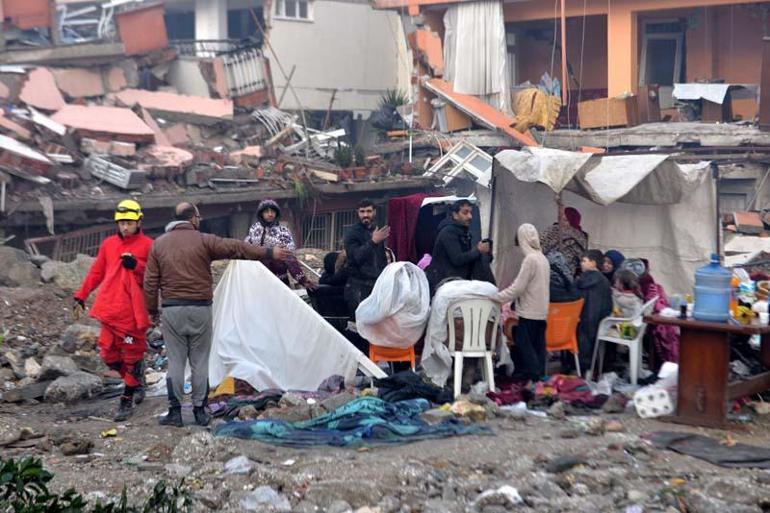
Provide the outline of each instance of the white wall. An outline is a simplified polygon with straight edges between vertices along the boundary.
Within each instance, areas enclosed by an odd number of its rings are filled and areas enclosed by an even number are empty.
[[[291,81],[304,108],[310,110],[327,110],[333,90],[338,89],[332,110],[370,111],[377,108],[380,96],[386,89],[399,87],[407,91],[410,69],[401,21],[396,13],[373,10],[367,3],[315,0],[313,7],[313,22],[271,18],[270,41],[287,76],[295,64],[297,68]],[[270,58],[276,96],[280,98],[286,82],[272,54],[266,50],[266,55]],[[295,110],[299,106],[288,90],[280,107]]]

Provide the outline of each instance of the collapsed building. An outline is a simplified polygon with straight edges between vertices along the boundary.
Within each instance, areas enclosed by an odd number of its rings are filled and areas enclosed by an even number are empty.
[[[327,250],[339,248],[345,228],[357,221],[354,205],[365,196],[383,204],[387,197],[432,189],[436,180],[414,174],[409,166],[394,165],[375,154],[368,156],[355,144],[363,123],[333,123],[331,108],[316,130],[302,108],[287,112],[277,107],[285,95],[295,95],[289,82],[277,91],[270,62],[264,53],[265,29],[252,9],[260,37],[214,40],[169,40],[165,4],[158,2],[26,2],[0,1],[4,23],[0,46],[0,100],[0,242],[68,262],[78,253],[94,254],[101,240],[115,229],[110,218],[116,202],[130,195],[141,202],[145,210],[145,227],[151,234],[161,231],[177,201],[188,200],[198,204],[205,218],[204,230],[240,238],[247,234],[258,201],[270,197],[284,205],[289,223],[304,246]]]

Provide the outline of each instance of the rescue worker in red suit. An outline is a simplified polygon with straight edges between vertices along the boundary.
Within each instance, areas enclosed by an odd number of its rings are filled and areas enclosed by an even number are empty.
[[[146,330],[152,325],[145,306],[142,286],[146,264],[153,240],[142,233],[141,223],[143,216],[140,204],[133,200],[123,200],[117,206],[114,217],[119,232],[105,239],[92,266],[81,287],[74,295],[74,310],[76,319],[84,308],[84,304],[91,292],[99,286],[95,301],[89,315],[101,322],[101,330],[99,339],[100,355],[106,365],[119,373],[125,385],[114,421],[124,421],[131,415],[134,401],[138,404],[144,399],[143,374],[143,361],[147,346]]]

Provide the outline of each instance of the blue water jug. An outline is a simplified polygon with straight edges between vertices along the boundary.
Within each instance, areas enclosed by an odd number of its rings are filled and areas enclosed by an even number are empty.
[[[718,254],[711,254],[711,263],[698,269],[695,274],[695,302],[693,315],[696,320],[711,322],[726,322],[730,316],[729,310],[730,306],[732,273],[720,265]]]

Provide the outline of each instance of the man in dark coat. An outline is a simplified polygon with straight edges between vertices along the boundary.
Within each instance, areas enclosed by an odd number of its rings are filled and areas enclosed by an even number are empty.
[[[345,297],[351,318],[355,319],[355,312],[359,304],[370,295],[377,279],[387,265],[385,242],[391,232],[388,225],[378,229],[375,223],[376,215],[376,208],[371,200],[362,200],[358,206],[357,212],[360,222],[352,226],[345,232],[344,243],[347,259],[348,278],[345,287]]]
[[[581,265],[582,273],[577,281],[577,287],[580,294],[585,300],[578,330],[579,357],[582,371],[587,373],[590,366],[600,321],[612,314],[613,304],[610,284],[603,274],[598,270],[603,261],[603,255],[601,251],[595,250],[590,250],[581,258]]]
[[[457,278],[467,280],[473,277],[474,266],[481,261],[482,256],[491,254],[491,248],[489,242],[479,242],[474,248],[471,241],[470,227],[473,215],[471,202],[464,199],[454,203],[450,209],[450,217],[440,223],[433,250],[431,263],[426,269],[426,274],[429,282],[431,295],[433,295],[439,283],[448,278]]]

